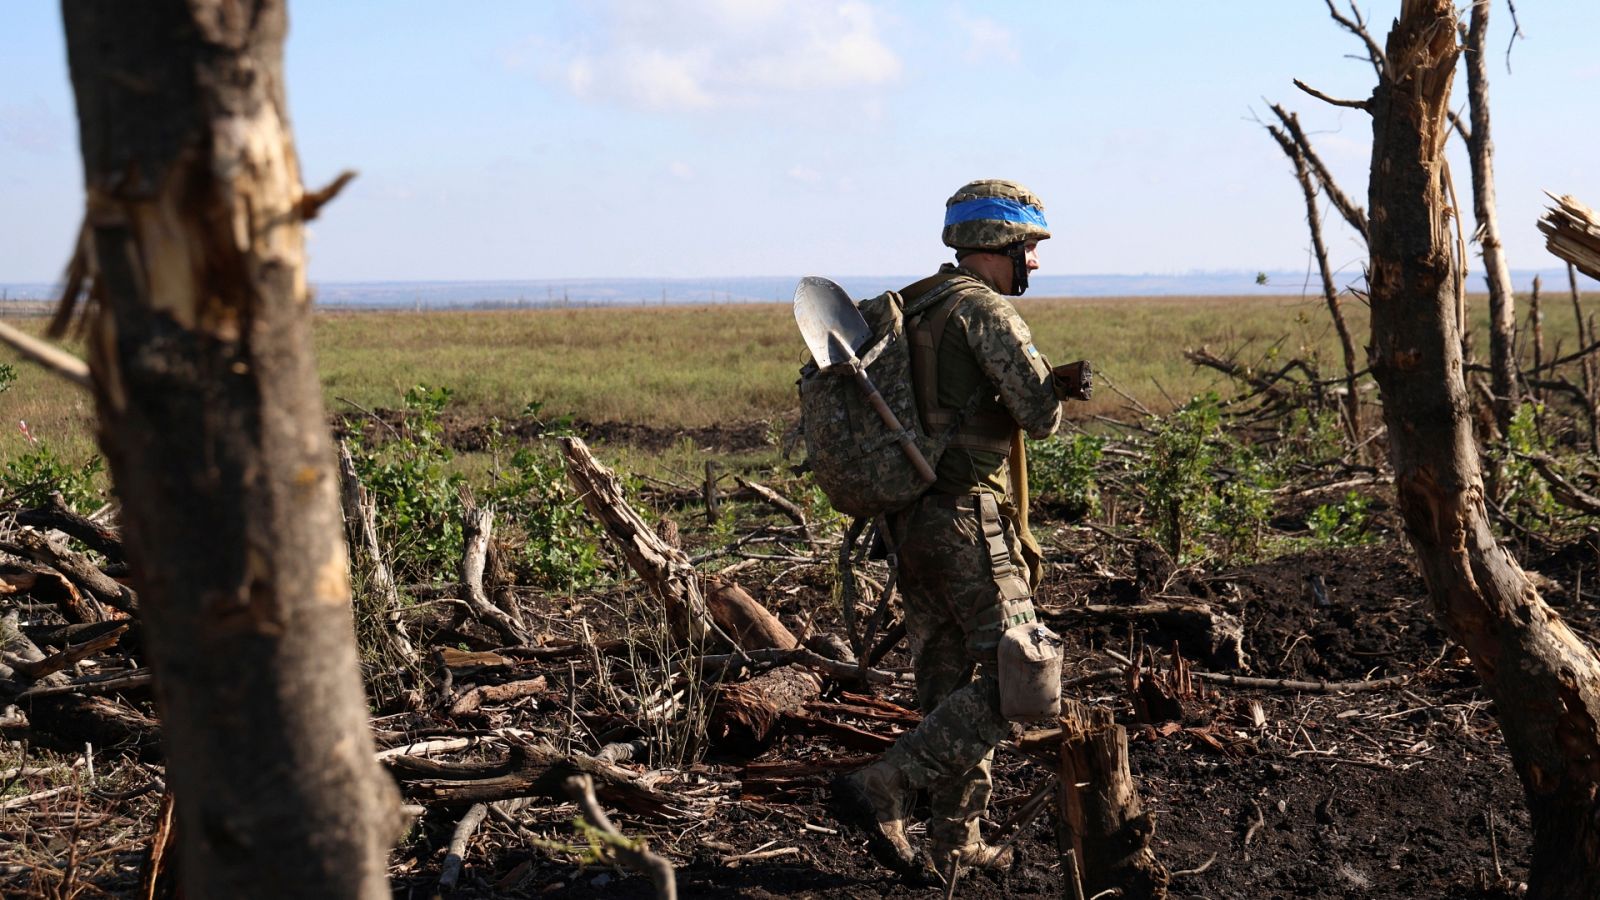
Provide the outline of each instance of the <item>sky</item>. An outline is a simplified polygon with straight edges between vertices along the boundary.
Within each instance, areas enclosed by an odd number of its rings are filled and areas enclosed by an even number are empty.
[[[1290,163],[1260,125],[1271,101],[1295,110],[1347,193],[1364,199],[1371,129],[1365,112],[1330,107],[1293,87],[1296,77],[1335,97],[1365,98],[1375,79],[1358,43],[1330,20],[1323,0],[960,2],[901,0],[486,0],[448,5],[426,0],[291,2],[286,67],[290,108],[305,182],[314,188],[348,167],[361,174],[310,228],[311,276],[318,281],[443,280],[923,273],[948,256],[938,241],[945,198],[966,181],[990,176],[1020,180],[1043,198],[1055,238],[1041,249],[1044,271],[1062,275],[1304,270],[1309,262],[1303,203]],[[1501,229],[1512,268],[1553,266],[1534,225],[1549,189],[1599,205],[1600,1],[1546,0],[1518,8],[1523,37],[1505,58],[1512,21],[1501,1],[1492,10],[1490,80]],[[51,282],[66,261],[81,207],[81,165],[58,4],[52,0],[5,0],[0,12],[0,282]],[[1332,264],[1358,276],[1364,252],[1341,221],[1328,225]],[[1361,3],[1381,43],[1400,2]],[[1463,205],[1470,207],[1469,167],[1458,151],[1453,167]],[[1465,111],[1466,83],[1459,75],[1452,103]]]

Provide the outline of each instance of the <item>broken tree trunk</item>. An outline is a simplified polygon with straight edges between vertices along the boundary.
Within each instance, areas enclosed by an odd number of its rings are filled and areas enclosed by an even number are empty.
[[[799,641],[781,622],[737,585],[697,574],[688,556],[662,538],[630,507],[614,474],[594,458],[581,438],[565,437],[561,439],[569,476],[589,510],[643,581],[665,605],[679,641],[700,643],[718,628],[743,649],[793,649]]]
[[[303,226],[319,203],[302,189],[284,89],[283,48],[288,18],[282,0],[172,0],[135,4],[66,0],[62,5],[87,195],[84,225],[55,326],[66,327],[83,288],[89,295],[83,319],[101,445],[123,507],[124,546],[139,591],[147,654],[156,676],[167,770],[177,806],[185,894],[195,897],[387,898],[386,854],[401,826],[396,789],[375,761],[350,612],[350,592],[331,441],[312,349]]]
[[[464,549],[460,570],[462,589],[465,596],[465,601],[476,617],[492,628],[511,646],[526,645],[529,641],[526,633],[509,611],[500,609],[490,601],[484,587],[484,577],[492,531],[493,511],[479,507],[468,493],[463,492],[461,498],[463,514],[463,539]]]
[[[1600,660],[1544,602],[1512,556],[1495,539],[1486,509],[1482,473],[1469,415],[1457,321],[1447,190],[1443,179],[1448,100],[1457,55],[1455,9],[1450,0],[1406,0],[1388,39],[1388,63],[1370,102],[1374,131],[1370,194],[1371,248],[1372,368],[1381,386],[1400,510],[1436,610],[1451,638],[1467,649],[1490,697],[1527,797],[1534,835],[1529,897],[1538,899],[1600,897]]]
[[[741,651],[794,650],[800,644],[791,631],[736,584],[699,576],[685,553],[665,541],[628,505],[614,474],[595,459],[580,438],[561,438],[569,473],[591,515],[597,519],[637,573],[664,604],[680,642],[698,636],[697,644],[713,631],[733,641]],[[742,743],[766,741],[784,714],[821,695],[821,679],[809,671],[791,666],[763,674],[746,682],[722,686],[708,728],[714,738]]]
[[[1465,50],[1471,126],[1466,138],[1471,167],[1474,212],[1489,294],[1490,328],[1490,365],[1495,419],[1501,434],[1506,435],[1519,398],[1516,382],[1516,365],[1513,343],[1515,328],[1515,307],[1513,290],[1498,226],[1493,169],[1493,147],[1490,137],[1490,108],[1485,47],[1491,0],[1473,0]]]
[[[1064,857],[1071,849],[1078,863],[1084,895],[1091,897],[1116,889],[1122,897],[1166,898],[1169,874],[1150,848],[1155,826],[1153,815],[1144,811],[1128,766],[1126,729],[1114,723],[1111,711],[1064,699],[1060,746],[1060,802],[1058,843]],[[1064,893],[1071,896],[1071,884]]]

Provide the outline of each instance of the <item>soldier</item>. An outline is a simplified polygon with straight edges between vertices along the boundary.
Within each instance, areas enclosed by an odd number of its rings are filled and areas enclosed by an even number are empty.
[[[920,868],[905,832],[915,792],[928,789],[932,814],[926,830],[933,860],[942,867],[954,856],[961,865],[988,868],[1009,866],[1012,851],[984,843],[977,824],[991,793],[990,767],[995,746],[1010,734],[1010,724],[1001,714],[996,665],[997,644],[1006,628],[1034,620],[1031,594],[1042,572],[1038,549],[1015,502],[1025,491],[1011,479],[1025,475],[1021,433],[1040,440],[1055,432],[1061,417],[1060,404],[1075,388],[1065,370],[1057,376],[1032,342],[1031,332],[1007,296],[1021,296],[1037,263],[1036,244],[1050,236],[1039,199],[1014,181],[982,180],[965,185],[948,200],[942,242],[955,250],[957,263],[901,291],[909,309],[936,290],[947,295],[908,324],[919,413],[930,434],[956,427],[930,492],[890,520],[915,665],[917,693],[924,720],[869,767],[834,781],[833,798],[838,815],[867,832],[869,849],[881,863],[908,875]]]

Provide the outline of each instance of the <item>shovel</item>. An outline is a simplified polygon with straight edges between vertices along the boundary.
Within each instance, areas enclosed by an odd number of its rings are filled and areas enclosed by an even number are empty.
[[[868,401],[891,433],[898,434],[901,448],[923,481],[931,485],[937,477],[912,438],[889,408],[868,376],[857,354],[871,341],[872,332],[855,304],[840,286],[826,278],[807,276],[800,281],[794,296],[795,317],[800,331],[820,370],[833,374],[848,374],[853,377]]]

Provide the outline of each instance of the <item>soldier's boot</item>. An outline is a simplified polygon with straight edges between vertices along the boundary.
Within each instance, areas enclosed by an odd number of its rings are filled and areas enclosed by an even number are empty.
[[[964,821],[930,821],[930,855],[941,865],[948,865],[952,858],[963,867],[987,869],[1002,869],[1010,867],[1014,859],[1013,849],[1010,845],[998,846],[984,842],[979,833],[977,817]]]
[[[916,874],[921,867],[905,831],[913,794],[899,770],[880,760],[854,773],[836,778],[832,783],[830,800],[835,814],[841,821],[860,829],[867,835],[869,852],[883,865],[902,874]]]

